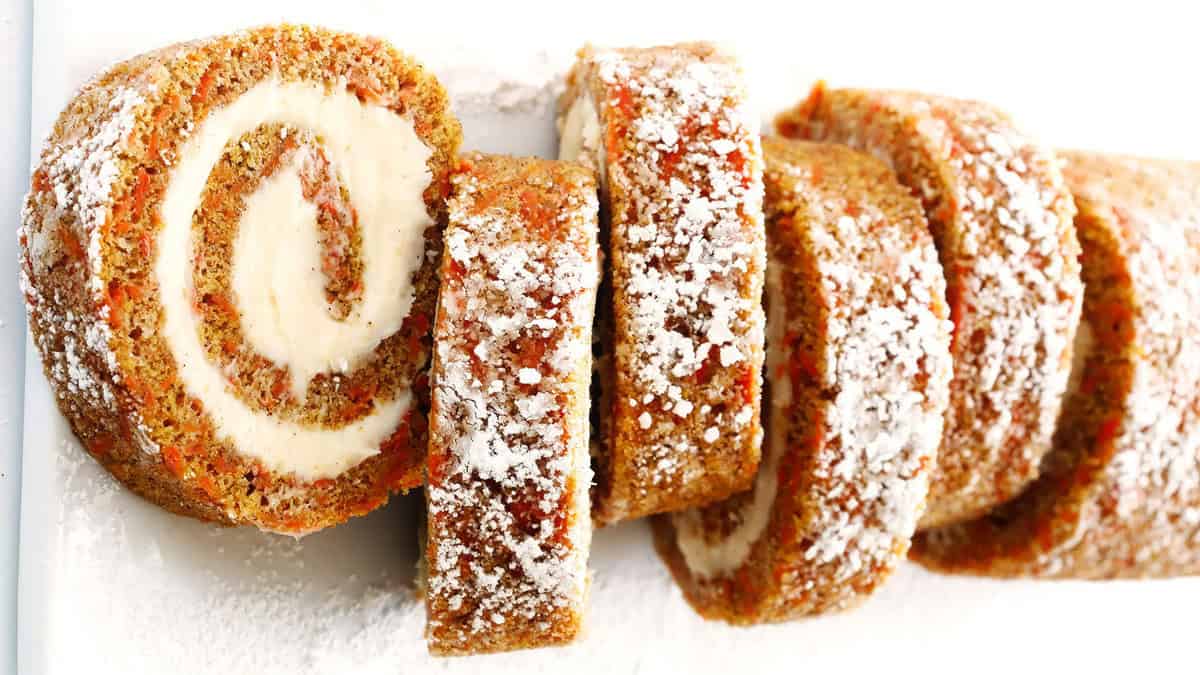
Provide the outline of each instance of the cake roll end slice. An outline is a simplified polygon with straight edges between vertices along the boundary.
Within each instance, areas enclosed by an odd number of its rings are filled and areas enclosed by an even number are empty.
[[[60,114],[35,169],[21,227],[22,281],[33,339],[61,410],[85,449],[125,485],[165,509],[213,521],[298,535],[369,512],[386,501],[390,492],[418,486],[423,478],[425,421],[423,412],[444,194],[461,135],[441,85],[418,64],[382,40],[310,27],[284,25],[263,27],[166,47],[114,65],[85,84]]]

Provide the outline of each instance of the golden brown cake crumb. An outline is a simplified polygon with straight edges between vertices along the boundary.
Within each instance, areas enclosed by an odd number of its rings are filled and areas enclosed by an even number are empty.
[[[593,492],[593,515],[601,524],[694,506],[725,497],[749,486],[758,463],[761,428],[758,412],[761,383],[763,320],[760,306],[764,257],[761,211],[761,151],[737,63],[708,44],[692,43],[646,49],[582,49],[560,103],[561,158],[580,161],[600,171],[604,224],[601,235],[610,274],[602,291],[597,329],[597,484]]]
[[[955,327],[953,342],[954,374],[943,439],[922,529],[973,518],[1016,495],[1037,476],[1041,459],[1049,449],[1069,371],[1072,342],[1083,296],[1077,259],[1079,248],[1072,223],[1074,207],[1054,156],[1019,131],[1007,116],[987,104],[912,92],[828,89],[818,84],[806,101],[777,118],[777,127],[784,136],[849,144],[885,159],[924,206],[945,273],[948,300]]]
[[[1064,173],[1079,208],[1076,225],[1081,243],[1085,294],[1071,382],[1052,452],[1046,458],[1042,476],[1017,499],[976,520],[923,533],[914,544],[913,557],[934,570],[990,575],[1083,578],[1155,577],[1200,574],[1200,366],[1200,184],[1200,164],[1067,152]]]

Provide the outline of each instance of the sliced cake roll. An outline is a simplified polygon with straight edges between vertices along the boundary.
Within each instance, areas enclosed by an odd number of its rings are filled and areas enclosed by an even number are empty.
[[[785,136],[850,144],[884,159],[923,204],[943,264],[954,330],[954,378],[939,459],[922,528],[969,519],[1017,495],[1038,473],[1040,462],[1049,449],[1070,367],[1072,342],[1082,300],[1073,204],[1054,156],[1021,133],[1008,117],[986,104],[916,93],[860,90],[827,90],[818,84],[805,102],[778,117],[777,128]]]
[[[758,462],[761,431],[758,415],[763,338],[761,300],[764,251],[761,215],[761,160],[756,121],[749,110],[739,68],[733,60],[703,43],[644,49],[583,49],[567,80],[567,89],[560,103],[561,158],[576,160],[599,170],[605,226],[601,229],[609,274],[602,296],[597,329],[597,484],[593,494],[594,518],[603,523],[707,503],[748,487]]]
[[[596,237],[598,207],[594,174],[583,167],[564,162],[471,155],[455,175],[441,271],[442,286],[436,322],[427,498],[427,636],[431,652],[444,655],[493,652],[571,642],[579,632],[588,588],[587,560],[591,529],[588,494],[591,477],[588,449],[592,322],[599,271]]]
[[[904,557],[924,505],[941,433],[951,373],[949,312],[936,251],[918,203],[880,160],[845,147],[766,138],[767,314],[767,384],[764,390],[764,457],[751,490],[713,505],[654,518],[656,545],[690,603],[702,615],[739,624],[778,621],[848,607],[872,592]]]
[[[389,492],[422,482],[426,424],[420,412],[436,291],[437,222],[460,132],[442,89],[421,67],[382,41],[315,29],[282,25],[176,45],[120,63],[88,82],[60,115],[35,170],[21,225],[22,281],[33,337],[61,410],[89,453],[131,489],[171,511],[219,522],[301,534],[363,513],[386,501]]]
[[[1200,569],[1200,312],[1200,163],[1175,162],[1064,152],[1066,179],[1075,196],[1085,294],[1070,385],[1053,450],[1046,459],[1043,475],[1015,500],[976,520],[923,533],[914,545],[914,557],[933,569],[989,575],[1095,578],[1195,575]]]

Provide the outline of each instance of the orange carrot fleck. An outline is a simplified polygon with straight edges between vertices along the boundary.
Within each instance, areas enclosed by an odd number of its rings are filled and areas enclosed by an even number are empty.
[[[238,317],[238,312],[228,297],[220,294],[205,294],[203,298],[204,303],[222,312],[231,317]]]
[[[206,474],[200,476],[197,480],[198,485],[206,494],[211,499],[215,501],[221,498],[220,492],[216,484],[211,477]]]
[[[212,65],[204,72],[199,81],[195,92],[191,98],[191,104],[195,106],[205,101],[208,96],[215,77],[215,72],[216,64]]]
[[[103,458],[108,457],[115,444],[113,437],[107,434],[103,434],[93,438],[86,446],[89,453],[98,458]]]
[[[114,329],[119,329],[122,325],[122,315],[127,298],[125,288],[120,282],[115,280],[109,283],[107,294],[107,303],[109,308],[108,321],[109,325]]]
[[[272,386],[271,391],[272,396],[278,399],[284,396],[288,388],[288,384],[284,375],[281,373],[275,380]]]
[[[951,350],[953,351],[957,343],[960,327],[965,309],[964,302],[960,289],[956,286],[947,287],[947,300],[949,307],[950,319],[953,325],[951,335]]]
[[[161,455],[164,465],[170,473],[178,478],[183,478],[186,468],[183,456],[178,447],[170,445],[161,447]]]
[[[1120,417],[1111,417],[1102,422],[1096,437],[1096,443],[1101,446],[1110,445],[1116,438],[1120,424]]]
[[[136,174],[136,180],[132,195],[132,214],[136,217],[140,215],[144,207],[149,189],[149,177],[147,172],[144,167],[138,167]]]
[[[40,169],[33,174],[32,181],[32,185],[35,192],[48,192],[52,190],[52,185],[45,171]]]
[[[153,243],[150,235],[146,232],[142,232],[138,239],[139,251],[144,258],[150,258],[153,251]]]
[[[70,257],[79,260],[83,260],[85,256],[85,251],[78,237],[72,228],[64,226],[59,226],[58,231],[59,237],[64,249]]]

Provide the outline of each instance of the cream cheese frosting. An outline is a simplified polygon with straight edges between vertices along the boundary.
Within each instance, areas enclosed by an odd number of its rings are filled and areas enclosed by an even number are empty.
[[[234,300],[248,346],[291,372],[293,393],[302,400],[312,377],[320,373],[346,371],[401,326],[413,303],[412,273],[423,263],[425,229],[432,224],[422,196],[432,179],[426,164],[431,152],[416,134],[412,121],[381,106],[365,103],[342,89],[327,90],[316,84],[267,79],[200,122],[180,152],[162,202],[156,269],[164,315],[162,332],[175,357],[181,381],[188,393],[202,401],[219,435],[229,440],[240,454],[260,461],[270,470],[309,480],[337,476],[378,452],[381,442],[396,429],[411,400],[407,393],[376,406],[370,414],[340,429],[311,428],[248,408],[230,389],[219,367],[208,360],[199,336],[199,316],[192,310],[192,218],[212,170],[228,142],[271,122],[309,130],[320,138],[357,211],[362,238],[363,298],[341,322],[331,317],[324,294],[315,206],[302,197],[297,164],[283,166],[248,196],[235,239],[232,266]]]

